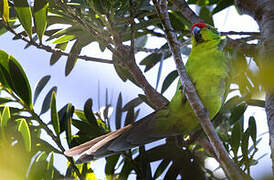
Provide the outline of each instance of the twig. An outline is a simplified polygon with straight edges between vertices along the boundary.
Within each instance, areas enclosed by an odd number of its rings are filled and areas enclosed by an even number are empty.
[[[156,9],[161,21],[162,22],[169,46],[173,54],[176,65],[177,70],[180,77],[180,80],[185,90],[185,94],[193,110],[200,121],[200,123],[204,131],[207,135],[213,147],[215,153],[219,161],[225,172],[230,179],[235,179],[239,180],[243,178],[238,168],[233,162],[230,158],[222,143],[217,134],[208,116],[208,114],[197,93],[194,86],[190,80],[186,72],[182,59],[180,51],[180,47],[177,41],[177,38],[171,25],[170,22],[167,9],[167,4],[166,0],[160,0],[158,5],[157,0],[153,0]]]
[[[25,108],[27,112],[29,112],[32,116],[32,118],[38,122],[41,128],[43,128],[56,144],[61,150],[62,152],[59,153],[63,154],[65,150],[61,143],[60,139],[54,135],[54,134],[51,129],[48,128],[47,124],[43,122],[43,121],[39,116],[39,115],[35,113],[33,109],[31,109],[26,105],[13,93],[7,90],[4,90],[8,93],[20,104]],[[76,174],[80,179],[81,175],[79,170],[74,163],[74,161],[71,157],[67,157],[66,155],[66,157],[70,163],[71,163],[72,167],[76,173]]]
[[[80,59],[82,59],[86,61],[90,61],[104,63],[111,64],[114,62],[111,60],[99,58],[91,57],[85,55],[73,54],[65,52],[59,49],[53,48],[47,45],[41,44],[34,41],[30,40],[24,36],[16,32],[9,26],[1,21],[1,25],[5,26],[6,29],[13,34],[18,38],[39,49],[42,49],[48,52],[59,55],[70,56],[74,56]]]

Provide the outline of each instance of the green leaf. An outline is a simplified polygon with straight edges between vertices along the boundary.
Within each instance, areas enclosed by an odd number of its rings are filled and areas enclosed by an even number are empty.
[[[42,90],[46,85],[50,79],[51,76],[49,75],[47,75],[45,76],[39,80],[35,87],[34,97],[33,99],[33,103],[34,105],[36,101]]]
[[[54,159],[54,154],[52,151],[49,155],[50,158],[47,165],[47,175],[48,179],[54,179],[54,165],[53,167]]]
[[[51,88],[51,89],[47,94],[43,102],[41,111],[39,115],[40,115],[48,111],[50,107],[51,100],[52,94],[54,91],[56,94],[57,90],[57,87],[55,86]]]
[[[52,124],[56,134],[57,134],[58,137],[60,133],[60,128],[59,119],[56,107],[56,97],[55,99],[56,95],[54,90],[52,93],[50,105],[51,111],[51,118]]]
[[[1,127],[4,128],[6,127],[7,123],[11,116],[10,113],[9,107],[7,106],[5,106],[3,112],[2,111],[1,123]]]
[[[205,20],[205,22],[213,26],[214,26],[213,19],[211,14],[209,10],[206,6],[202,6],[200,10],[199,15],[201,18]]]
[[[248,159],[248,146],[249,138],[249,134],[248,130],[250,129],[248,129],[243,133],[242,140],[241,148],[243,156],[244,159]]]
[[[154,174],[153,180],[154,179],[156,179],[161,176],[161,175],[165,170],[168,166],[170,162],[170,160],[165,159],[163,160],[162,161],[157,168]]]
[[[34,19],[35,29],[37,34],[40,41],[41,44],[42,42],[42,37],[44,34],[47,24],[47,12],[48,4],[47,0],[35,0],[34,3],[33,13]]]
[[[249,118],[249,127],[248,125],[250,135],[252,140],[255,145],[256,143],[257,139],[256,141],[257,135],[257,130],[255,118],[252,116]]]
[[[71,49],[70,54],[72,54],[68,57],[65,69],[65,74],[66,76],[69,75],[69,74],[72,70],[74,66],[75,65],[77,60],[77,56],[74,55],[79,55],[81,51],[81,49],[82,49],[78,40],[76,40]]]
[[[32,108],[32,94],[29,82],[27,77],[23,69],[19,63],[14,57],[10,56],[9,57],[9,64],[10,74],[12,82],[13,89],[18,96],[23,100],[25,104]]]
[[[134,107],[132,107],[132,108],[128,110],[126,117],[124,126],[128,125],[129,124],[134,122]]]
[[[116,106],[115,122],[115,125],[116,129],[120,129],[121,127],[122,110],[122,95],[120,92],[119,94]]]
[[[72,120],[72,116],[74,111],[74,107],[73,105],[69,103],[66,110],[66,121],[65,123],[66,127],[65,125],[66,134],[66,138],[69,145],[70,145],[72,139],[71,128]]]
[[[218,0],[217,6],[213,9],[212,14],[214,14],[221,11],[222,10],[228,7],[233,5],[234,3],[234,1],[232,0],[220,0],[219,2]]]
[[[75,39],[75,35],[66,35],[62,36],[51,43],[55,44],[58,44],[65,43],[71,40]]]
[[[98,126],[97,123],[97,121],[92,111],[92,107],[93,103],[91,98],[90,98],[85,102],[84,109],[84,114],[86,118],[91,125],[95,125]]]
[[[0,51],[0,81],[1,83],[5,88],[12,89],[12,81],[10,76],[9,63],[9,56],[5,51],[1,50]]]
[[[157,53],[153,53],[151,54],[145,58],[140,62],[140,65],[144,65],[146,66],[144,71],[147,72],[149,70],[159,62],[160,62],[162,58],[162,54]]]
[[[106,162],[105,169],[106,179],[109,180],[114,179],[111,177],[115,176],[115,167],[119,159],[120,155],[121,154],[117,154],[115,155],[111,155],[113,156],[106,157]]]
[[[60,59],[61,55],[56,53],[53,53],[51,56],[50,61],[50,65],[53,65],[54,64]],[[58,44],[54,47],[57,49],[59,49],[63,51],[66,49],[68,42],[66,42]]]
[[[123,112],[128,111],[133,108],[138,106],[139,105],[143,102],[143,99],[141,97],[137,97],[127,103],[122,109]]]
[[[8,0],[0,0],[0,12],[5,23],[8,23],[9,21],[9,7]]]
[[[241,138],[241,130],[240,123],[238,122],[236,122],[232,130],[231,141],[232,150],[234,154],[234,158],[237,159],[237,155],[240,144]]]
[[[18,119],[19,123],[18,128],[18,130],[21,134],[23,138],[26,150],[29,152],[31,151],[31,137],[29,127],[25,119],[21,118],[23,119]]]
[[[231,113],[230,120],[229,120],[231,124],[235,124],[234,123],[242,118],[247,107],[245,104],[241,104],[239,105],[234,107],[231,111]]]
[[[167,76],[164,81],[162,86],[161,93],[164,93],[173,82],[178,76],[178,74],[177,70],[175,70],[173,71],[167,75]]]
[[[32,38],[32,17],[31,8],[30,8],[27,0],[13,0],[14,4],[14,8],[17,14],[19,20],[26,32],[30,38],[31,40]]]

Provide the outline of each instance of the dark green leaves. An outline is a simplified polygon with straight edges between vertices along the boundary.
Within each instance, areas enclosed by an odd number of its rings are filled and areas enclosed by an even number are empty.
[[[34,94],[33,103],[34,105],[36,101],[42,90],[46,85],[48,82],[50,78],[50,75],[47,75],[45,76],[39,80],[39,81],[36,85]]]
[[[70,53],[71,55],[68,57],[65,70],[65,75],[67,76],[72,70],[77,60],[77,56],[75,55],[79,55],[81,51],[81,47],[79,42],[77,39],[76,41],[72,47]]]
[[[119,94],[116,106],[115,122],[115,125],[116,129],[120,129],[121,127],[122,110],[122,95],[120,92]]]
[[[57,93],[55,92],[57,92],[57,88],[55,85],[47,94],[43,102],[41,112],[40,110],[40,115],[48,111],[50,107],[51,99],[53,92]]]
[[[16,59],[14,57],[10,56],[5,52],[1,50],[0,51],[0,81],[3,85],[5,88],[13,90],[22,100],[29,108],[32,108],[32,95],[29,82],[27,77],[23,69]]]
[[[161,93],[164,93],[167,89],[178,76],[178,74],[177,70],[175,70],[173,71],[167,75],[167,76],[164,81],[162,86]]]

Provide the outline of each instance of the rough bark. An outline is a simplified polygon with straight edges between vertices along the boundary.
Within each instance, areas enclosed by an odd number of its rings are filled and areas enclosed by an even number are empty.
[[[274,64],[274,0],[236,0],[235,2],[239,10],[243,13],[248,14],[254,18],[258,24],[261,32],[261,40],[260,45],[259,56],[261,67],[260,67],[262,74],[267,69],[270,67],[266,67],[266,64]],[[268,89],[265,99],[266,103],[265,104],[265,111],[266,111],[269,130],[270,143],[272,163],[272,168],[274,173],[274,115],[274,92]]]

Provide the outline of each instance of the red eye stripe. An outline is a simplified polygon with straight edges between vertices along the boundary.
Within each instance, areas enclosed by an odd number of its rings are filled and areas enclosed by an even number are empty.
[[[192,32],[194,27],[196,26],[200,28],[208,27],[208,25],[202,22],[198,23],[196,23],[192,25],[191,32]]]

